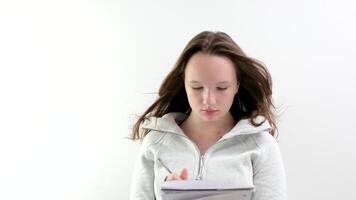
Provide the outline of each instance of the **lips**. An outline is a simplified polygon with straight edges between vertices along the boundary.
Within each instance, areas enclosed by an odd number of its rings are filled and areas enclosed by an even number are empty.
[[[206,109],[202,109],[202,111],[207,112],[215,112],[219,110]]]

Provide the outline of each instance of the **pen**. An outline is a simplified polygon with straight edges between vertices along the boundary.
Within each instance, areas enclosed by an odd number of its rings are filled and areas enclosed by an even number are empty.
[[[160,158],[158,158],[158,160],[163,167],[171,174],[172,174],[172,171],[164,164]]]

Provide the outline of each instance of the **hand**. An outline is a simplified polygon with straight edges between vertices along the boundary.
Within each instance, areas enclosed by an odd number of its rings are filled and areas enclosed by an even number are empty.
[[[187,180],[188,178],[188,172],[187,168],[183,168],[180,174],[174,173],[169,174],[165,179],[165,181],[180,180]]]

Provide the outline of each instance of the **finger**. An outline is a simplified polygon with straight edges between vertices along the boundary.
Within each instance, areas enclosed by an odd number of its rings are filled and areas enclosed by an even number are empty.
[[[180,176],[178,174],[174,173],[170,174],[166,177],[166,179],[164,180],[168,181],[177,180],[181,180]]]
[[[183,180],[187,180],[188,178],[188,172],[187,168],[183,168],[182,172],[181,170],[180,178]]]
[[[173,180],[173,176],[174,175],[170,174],[166,177],[166,181],[169,181]]]
[[[174,180],[181,180],[181,179],[180,175],[179,175],[175,173],[174,172],[173,179]]]

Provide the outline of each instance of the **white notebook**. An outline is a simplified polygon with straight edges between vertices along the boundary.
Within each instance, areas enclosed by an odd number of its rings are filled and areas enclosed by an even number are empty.
[[[161,190],[162,200],[222,200],[250,200],[255,187],[248,185],[239,185],[238,183],[230,182],[217,181],[201,180],[186,180],[184,181],[167,181],[163,183]]]

